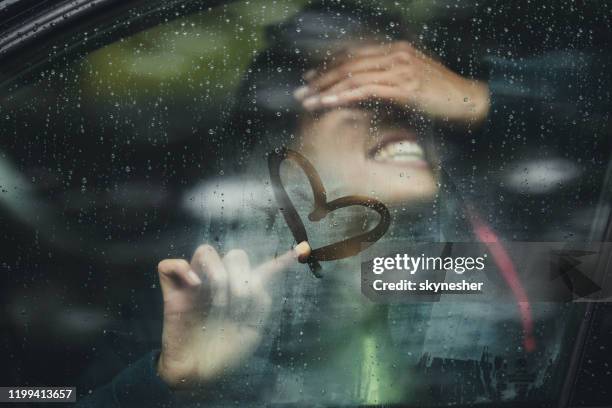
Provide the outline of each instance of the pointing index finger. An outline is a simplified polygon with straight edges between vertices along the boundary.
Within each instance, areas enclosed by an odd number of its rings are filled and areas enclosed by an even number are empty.
[[[259,268],[262,274],[264,281],[268,281],[274,276],[286,269],[296,262],[305,263],[310,255],[311,251],[310,245],[305,241],[303,241],[287,252],[261,265]]]

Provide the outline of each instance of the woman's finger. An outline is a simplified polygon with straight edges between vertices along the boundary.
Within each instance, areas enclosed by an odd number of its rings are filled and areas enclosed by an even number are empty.
[[[186,287],[198,287],[202,282],[198,275],[192,270],[188,262],[183,259],[165,259],[160,262],[157,268],[163,295],[165,299],[172,290],[180,290]]]
[[[202,283],[201,279],[193,270],[188,262],[183,259],[167,259],[160,262],[157,268],[165,306],[165,311],[169,312],[173,310],[189,310],[193,305],[193,301],[196,290],[200,288]]]
[[[412,46],[409,42],[404,41],[395,42],[382,44],[361,44],[356,46],[352,46],[346,49],[337,56],[332,62],[327,64],[328,70],[335,68],[351,60],[354,61],[365,58],[374,58],[386,56],[394,53],[398,53],[408,54],[412,56],[418,56],[420,52]],[[309,80],[313,79],[315,75],[311,75],[311,78],[304,77],[304,79]]]
[[[228,274],[220,257],[216,250],[211,245],[200,245],[194,253],[191,263],[192,270],[199,272],[210,285],[212,293],[212,303],[219,306],[224,306],[228,304],[229,298],[229,289]]]
[[[242,250],[232,250],[227,253],[223,259],[229,277],[230,299],[231,308],[230,312],[231,316],[234,321],[239,321],[244,325],[250,328],[259,329],[265,321],[270,311],[272,301],[269,293],[263,285],[261,279],[260,272],[251,270],[250,261],[246,252]]]
[[[297,264],[298,262],[305,263],[311,252],[311,246],[305,241],[304,241],[282,255],[275,258],[263,264],[257,268],[257,272],[261,277],[262,283],[266,284],[274,277],[291,266]]]
[[[409,41],[396,41],[391,43],[361,46],[355,46],[347,50],[347,54],[357,58],[362,57],[369,57],[390,54],[396,52],[404,52],[412,55],[416,55],[417,51]]]
[[[396,41],[391,43],[363,44],[353,45],[346,48],[336,54],[334,60],[328,63],[328,68],[331,69],[341,65],[350,60],[357,60],[362,58],[381,57],[396,52],[404,52],[413,55],[417,55],[419,51],[414,48],[408,41]],[[311,80],[315,75],[311,75],[310,77],[304,76],[304,79]]]
[[[380,74],[393,69],[399,66],[410,64],[412,57],[406,53],[400,52],[395,52],[390,54],[379,56],[375,58],[370,57],[357,59],[343,64],[328,71],[322,72],[315,76],[305,87],[299,88],[295,93],[295,97],[302,100],[318,92],[324,91],[340,82],[344,81],[364,72],[370,72]]]
[[[400,103],[406,97],[401,88],[394,86],[374,84],[367,84],[360,87],[344,91],[337,94],[327,96],[323,98],[319,98],[308,105],[304,104],[304,107],[309,110],[326,109],[353,105],[373,100],[386,100],[395,103]]]
[[[236,249],[228,252],[223,259],[223,262],[228,275],[230,295],[233,297],[241,297],[248,296],[255,284],[254,279],[256,278],[254,274],[251,273],[249,257],[245,251]]]
[[[244,250],[235,249],[228,252],[223,259],[226,269],[231,273],[247,274],[250,269],[250,261],[248,255]]]
[[[412,71],[408,68],[403,67],[389,71],[377,73],[369,72],[358,74],[352,77],[339,82],[325,91],[304,100],[303,104],[305,108],[310,109],[318,105],[323,105],[328,101],[334,101],[336,96],[345,91],[357,89],[370,84],[401,87],[406,91],[409,87],[410,83],[413,79]]]

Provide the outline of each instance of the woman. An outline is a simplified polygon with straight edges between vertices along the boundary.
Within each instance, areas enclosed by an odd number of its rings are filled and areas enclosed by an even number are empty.
[[[160,402],[172,397],[170,390],[198,390],[197,400],[228,402],[236,400],[307,404],[361,404],[414,402],[419,382],[408,368],[428,341],[423,324],[437,315],[430,304],[394,308],[371,304],[359,295],[359,261],[356,257],[326,264],[324,281],[314,280],[297,261],[305,261],[312,248],[304,241],[281,256],[273,257],[276,250],[290,246],[291,237],[270,197],[267,205],[256,208],[267,215],[244,231],[235,231],[223,221],[215,228],[226,253],[210,243],[199,247],[191,259],[165,259],[158,268],[164,302],[162,349],[140,364],[140,382],[124,372],[105,393],[120,401],[143,402],[137,395],[152,392]],[[267,183],[267,175],[260,172],[267,153],[286,146],[308,157],[324,182],[330,197],[356,194],[374,197],[390,208],[394,223],[379,245],[398,240],[441,241],[446,237],[495,241],[494,233],[476,217],[473,231],[462,231],[467,225],[452,214],[464,211],[462,203],[439,188],[442,178],[434,147],[435,122],[452,123],[456,128],[473,129],[487,118],[490,103],[487,83],[460,76],[418,49],[418,42],[396,18],[359,6],[350,9],[334,3],[313,5],[267,32],[270,46],[256,58],[245,77],[226,131],[233,135],[222,148],[233,153],[239,166],[234,175],[248,175],[246,183]],[[312,242],[333,242],[369,229],[377,218],[364,209],[353,208],[310,227]],[[284,180],[302,213],[309,209],[310,189],[299,169],[285,167]],[[528,305],[522,308],[523,327],[514,311],[508,344],[521,344],[521,333],[531,336]],[[505,277],[522,305],[527,301],[511,271]],[[94,400],[105,398],[101,389]],[[154,369],[163,383],[150,374]],[[277,234],[278,242],[268,242]]]

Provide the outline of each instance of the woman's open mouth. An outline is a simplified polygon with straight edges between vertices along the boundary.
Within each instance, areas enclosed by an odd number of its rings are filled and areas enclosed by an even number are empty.
[[[375,145],[368,150],[367,158],[376,162],[402,166],[411,166],[423,167],[428,165],[425,157],[425,151],[417,141],[415,133],[405,132],[395,132],[383,136],[382,140],[378,141]]]

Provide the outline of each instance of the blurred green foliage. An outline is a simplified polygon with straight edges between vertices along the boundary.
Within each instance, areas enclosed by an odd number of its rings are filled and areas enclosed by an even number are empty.
[[[185,96],[196,93],[212,98],[222,97],[231,92],[254,55],[264,47],[263,31],[266,25],[282,21],[299,11],[308,1],[304,0],[274,1],[253,0],[231,3],[162,22],[157,26],[110,44],[92,53],[87,57],[80,77],[83,90],[100,96],[109,95],[128,95],[136,100],[153,97],[162,87],[175,94]],[[399,14],[410,24],[422,23],[443,11],[442,5],[428,0],[369,2],[381,8],[390,9]]]
[[[305,1],[290,1],[279,4],[259,0],[234,3],[202,11],[174,19],[106,46],[90,54],[82,66],[81,85],[85,93],[106,93],[110,95],[129,95],[135,99],[155,97],[159,88],[165,88],[178,95],[202,93],[212,98],[221,97],[228,94],[237,83],[252,58],[264,45],[263,30],[266,25],[285,19],[299,10]]]

